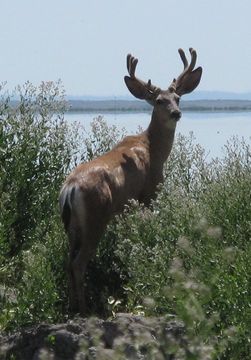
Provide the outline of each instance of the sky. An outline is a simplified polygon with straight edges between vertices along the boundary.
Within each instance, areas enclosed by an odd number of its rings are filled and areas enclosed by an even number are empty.
[[[146,0],[0,0],[1,19],[0,24],[0,81],[6,81],[9,89],[28,80],[36,85],[43,81],[54,81],[61,79],[67,95],[122,96],[129,94],[123,79],[126,74],[126,54],[131,53],[139,59],[137,75],[144,80],[151,78],[152,83],[162,88],[167,88],[173,78],[178,76],[182,69],[182,64],[177,51],[181,46],[187,53],[190,46],[195,48],[198,56],[197,65],[203,67],[202,79],[198,89],[202,91],[217,91],[246,92],[251,91],[251,0],[160,0],[156,1]]]

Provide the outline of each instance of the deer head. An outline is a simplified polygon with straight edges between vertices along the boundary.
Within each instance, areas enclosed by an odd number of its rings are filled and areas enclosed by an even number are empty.
[[[130,76],[125,76],[124,80],[129,90],[136,98],[145,100],[154,107],[153,113],[156,114],[158,119],[169,119],[176,121],[180,119],[181,115],[179,108],[179,100],[182,95],[192,92],[198,85],[200,81],[202,73],[202,68],[200,67],[194,70],[197,57],[196,51],[192,48],[190,48],[191,59],[190,65],[182,48],[178,50],[184,66],[183,72],[175,79],[173,81],[167,90],[163,90],[158,87],[153,85],[149,79],[147,83],[139,79],[135,76],[135,72],[138,61],[139,60],[135,58],[130,54],[127,55],[127,68]]]

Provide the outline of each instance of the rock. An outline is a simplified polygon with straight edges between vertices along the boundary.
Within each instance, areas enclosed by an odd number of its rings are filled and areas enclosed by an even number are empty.
[[[184,328],[182,324],[176,321],[169,321],[165,318],[148,318],[127,314],[118,314],[115,319],[109,320],[103,320],[94,318],[86,319],[78,318],[62,324],[53,325],[45,324],[22,329],[22,330],[9,335],[7,334],[0,336],[0,359],[9,360],[13,359],[18,360],[70,360],[74,359],[78,360],[97,359],[117,359],[119,355],[123,354],[123,359],[145,359],[149,351],[154,351],[155,358],[164,358],[156,355],[160,349],[162,353],[165,346],[168,354],[168,345],[170,341],[179,344],[184,343]],[[176,359],[172,357],[167,354],[165,359]]]

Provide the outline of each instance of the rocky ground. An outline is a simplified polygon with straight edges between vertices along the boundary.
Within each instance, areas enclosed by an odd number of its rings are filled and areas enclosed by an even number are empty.
[[[175,359],[174,353],[177,346],[184,349],[185,345],[184,334],[184,329],[181,323],[173,320],[171,321],[164,318],[149,318],[126,314],[118,314],[115,319],[109,320],[102,320],[93,318],[87,319],[77,318],[62,324],[53,325],[43,324],[23,329],[15,333],[11,334],[0,335],[0,359],[21,360],[57,360],[112,359]]]

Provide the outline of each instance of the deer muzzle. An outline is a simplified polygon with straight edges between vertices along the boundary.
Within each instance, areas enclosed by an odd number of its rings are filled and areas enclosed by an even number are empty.
[[[179,110],[173,110],[170,114],[171,118],[177,121],[181,118],[181,111]]]

